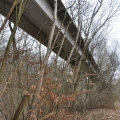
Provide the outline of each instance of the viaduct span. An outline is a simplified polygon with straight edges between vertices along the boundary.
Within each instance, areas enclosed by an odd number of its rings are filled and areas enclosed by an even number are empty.
[[[39,41],[46,46],[47,46],[47,40],[50,33],[53,21],[54,4],[54,0],[28,0],[29,2],[29,3],[26,10],[19,23],[19,27],[23,29],[25,31],[30,35]],[[66,38],[61,51],[60,56],[62,58],[65,60],[67,60],[69,54],[72,48],[73,42],[74,44],[75,37],[77,33],[77,29],[68,13],[63,4],[61,1],[62,0],[58,0],[58,10],[57,14],[58,16],[56,28],[56,31],[58,31],[62,22],[64,23],[63,28],[64,28],[67,26],[68,22],[72,21],[71,22],[69,29],[68,27]],[[0,0],[0,14],[7,16],[8,13],[11,7],[14,0]],[[89,54],[87,59],[86,66],[90,68],[90,70],[94,72],[98,70],[98,68],[92,56],[88,49]],[[84,46],[84,40],[83,42],[82,38],[78,38],[82,40],[81,45],[75,49],[73,55],[71,59],[71,64],[74,65],[75,63],[74,55],[78,56],[78,62],[82,53],[82,50]],[[59,46],[63,37],[64,33],[64,29],[63,30],[61,30],[61,31],[54,48],[53,51],[53,52],[57,53],[59,49],[60,46]],[[15,22],[15,16],[16,18],[15,10],[10,18],[11,22]],[[64,22],[63,20],[64,17]]]

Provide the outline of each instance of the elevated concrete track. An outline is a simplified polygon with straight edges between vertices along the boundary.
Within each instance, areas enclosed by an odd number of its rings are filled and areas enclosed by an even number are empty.
[[[47,43],[48,37],[50,33],[53,21],[54,2],[54,0],[27,0],[29,1],[28,6],[26,10],[19,23],[19,27],[21,28],[30,35],[39,41],[46,46],[47,46]],[[63,28],[61,31],[54,48],[53,51],[53,52],[58,53],[59,48],[64,34],[65,28],[70,21],[71,21],[71,23],[67,31],[66,38],[61,51],[60,56],[62,58],[65,60],[67,60],[69,54],[72,48],[76,34],[77,30],[77,28],[72,21],[72,20],[64,6],[61,0],[58,0],[58,17],[56,27],[56,34],[59,29],[62,22],[65,24],[61,27]],[[0,0],[0,14],[4,15],[5,16],[7,15],[11,7],[14,0]],[[82,38],[81,37],[79,38],[81,41],[81,45],[76,48],[71,59],[71,64],[74,65],[75,63],[75,58],[77,55],[78,62],[82,53],[82,50],[84,46],[84,42]],[[86,63],[86,66],[90,68],[91,71],[98,71],[98,67],[88,49],[88,63]],[[10,19],[13,22],[15,22],[16,14],[15,9]]]

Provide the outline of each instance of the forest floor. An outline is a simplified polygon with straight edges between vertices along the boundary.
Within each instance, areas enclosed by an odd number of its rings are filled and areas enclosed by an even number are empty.
[[[120,120],[120,109],[93,109],[95,110],[86,111],[85,115],[80,118],[80,120]]]
[[[66,110],[62,109],[56,113],[52,120],[54,119],[55,120],[120,120],[120,102],[115,102],[114,107],[116,108],[112,109],[95,109],[87,110],[84,114],[76,113],[73,114],[65,112],[65,111]],[[0,120],[6,120],[1,118],[3,117],[0,117]]]
[[[86,110],[85,116],[80,119],[81,120],[120,120],[120,102],[115,102],[114,107],[116,108],[112,109],[95,109],[87,111]]]
[[[115,109],[97,109],[87,110],[84,115],[75,114],[71,115],[72,114],[66,114],[64,115],[62,114],[61,118],[62,116],[61,120],[120,120],[120,102],[116,102],[115,105]]]

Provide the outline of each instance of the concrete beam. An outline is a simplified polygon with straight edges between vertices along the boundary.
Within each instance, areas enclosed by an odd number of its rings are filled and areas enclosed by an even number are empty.
[[[19,23],[19,27],[21,28],[30,35],[39,41],[46,46],[47,46],[47,43],[48,37],[50,33],[53,21],[53,0],[30,0],[30,2],[26,10]],[[59,0],[58,3],[58,19],[56,25],[56,29],[55,33],[57,33],[60,27],[62,21],[65,14],[66,12],[66,17],[64,21],[63,20],[64,25],[58,38],[54,50],[53,48],[53,52],[58,53],[58,52],[63,35],[65,30],[65,26],[66,26],[68,22],[72,20],[66,10],[61,1],[62,0]],[[66,38],[61,51],[60,56],[61,57],[66,60],[67,60],[68,56],[70,52],[76,35],[77,29],[73,22],[72,22],[68,30],[67,31]],[[7,15],[14,0],[0,0],[0,13],[5,16]],[[80,52],[82,49],[84,45],[84,41],[82,40],[82,44],[74,51],[71,61],[71,64],[74,65],[75,63],[75,57],[78,56],[77,61],[79,61],[81,52]],[[90,53],[89,55],[89,61],[90,65],[92,62],[93,70],[98,69],[96,63]],[[15,22],[16,15],[15,11],[14,11],[10,19],[13,22]],[[80,36],[79,40],[80,39],[82,39]]]
[[[47,46],[47,42],[48,38],[52,25],[52,20],[44,13],[42,8],[39,8],[37,3],[35,2],[37,1],[32,0],[31,1],[27,9],[21,19],[19,23],[19,27],[22,29],[37,40],[39,41],[46,46]],[[72,44],[66,39],[63,46],[62,50],[60,54],[60,58],[61,57],[66,60],[67,60],[67,58],[72,47]],[[0,3],[0,13],[5,16],[7,15],[13,2],[13,0],[10,0],[5,2],[5,7],[4,4],[4,0],[1,0]],[[58,39],[56,44],[53,50],[53,52],[58,53],[59,47],[60,47],[59,43],[60,44],[63,37],[63,33],[61,32]],[[11,21],[14,22],[15,22],[16,14],[15,9],[11,17],[10,18]],[[57,33],[58,29],[56,26],[56,31]]]

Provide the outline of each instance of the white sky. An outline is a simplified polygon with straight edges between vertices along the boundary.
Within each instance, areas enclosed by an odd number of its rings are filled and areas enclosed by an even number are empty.
[[[119,44],[118,45],[120,49],[120,15],[118,15],[118,16],[114,18],[110,25],[110,26],[112,29],[111,34],[110,32],[110,36],[108,40],[108,47],[112,48],[113,45],[114,47],[113,43],[114,45],[117,41]],[[91,2],[95,3],[97,1],[95,0],[87,0],[87,2]],[[70,1],[70,0],[62,0],[63,3],[67,3],[65,2]],[[117,1],[119,3],[116,5],[120,4],[120,0],[113,0],[113,2]],[[72,4],[74,0],[71,0],[72,1],[71,4]],[[108,1],[106,0],[106,5]],[[118,53],[120,51],[118,48]],[[120,54],[119,55],[120,57]]]
[[[114,23],[114,33],[115,31],[114,38],[117,39],[120,43],[120,15],[119,15],[116,20],[117,21],[114,21],[113,25]]]

